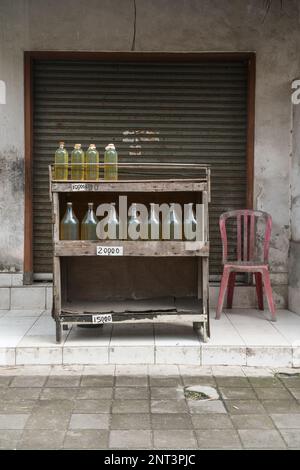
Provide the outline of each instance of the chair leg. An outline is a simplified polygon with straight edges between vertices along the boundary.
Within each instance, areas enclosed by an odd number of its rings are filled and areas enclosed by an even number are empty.
[[[235,272],[231,272],[229,276],[228,286],[227,299],[227,308],[232,308],[233,298],[235,283],[236,274]]]
[[[262,275],[260,272],[259,272],[255,273],[254,272],[255,277],[256,291],[257,295],[258,305],[259,310],[264,310],[263,295]]]
[[[269,272],[268,270],[264,270],[262,275],[265,289],[265,291],[268,303],[269,309],[272,315],[272,321],[276,321],[275,307],[274,304],[273,300],[272,289],[271,285]]]
[[[230,273],[228,269],[226,268],[224,268],[222,276],[220,288],[219,292],[217,308],[216,313],[216,319],[220,319],[221,314],[223,307],[225,295],[228,283],[229,275]]]

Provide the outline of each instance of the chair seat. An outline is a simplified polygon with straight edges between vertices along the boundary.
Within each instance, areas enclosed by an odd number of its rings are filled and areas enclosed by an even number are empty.
[[[228,261],[223,265],[233,270],[240,271],[253,271],[261,269],[268,269],[268,264],[260,261]]]

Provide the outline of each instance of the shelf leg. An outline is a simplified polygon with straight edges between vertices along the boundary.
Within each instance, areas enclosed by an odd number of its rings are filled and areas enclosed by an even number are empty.
[[[68,324],[63,324],[63,329],[64,331],[68,331],[69,329],[69,328]]]
[[[57,343],[61,343],[62,339],[62,326],[59,320],[56,320],[56,341]]]

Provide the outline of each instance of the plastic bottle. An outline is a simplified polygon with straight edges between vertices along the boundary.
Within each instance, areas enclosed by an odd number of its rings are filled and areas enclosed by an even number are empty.
[[[74,180],[84,180],[84,161],[85,159],[84,152],[81,148],[81,144],[75,144],[73,150],[71,154],[71,179]]]
[[[98,165],[88,165],[91,164],[99,164],[99,153],[96,148],[96,144],[90,144],[90,145],[85,155],[85,161],[86,165],[85,178],[87,180],[98,180],[99,178],[99,169]]]
[[[185,240],[195,240],[196,237],[197,221],[195,217],[193,207],[194,203],[188,203],[185,209],[184,218],[184,236]]]
[[[104,160],[104,179],[107,180],[117,180],[118,178],[118,155],[116,150],[114,144],[109,144],[105,147]]]
[[[72,202],[68,202],[67,205],[67,209],[63,218],[60,225],[61,237],[60,235],[61,240],[78,240],[79,238],[79,222],[75,214],[74,213],[72,206]]]
[[[66,149],[64,147],[64,142],[59,142],[59,146],[55,153],[55,179],[58,180],[67,180],[68,178],[68,153]]]
[[[96,234],[96,229],[98,222],[98,220],[94,212],[93,207],[93,203],[88,203],[88,210],[81,223],[81,240],[97,240],[98,238]]]

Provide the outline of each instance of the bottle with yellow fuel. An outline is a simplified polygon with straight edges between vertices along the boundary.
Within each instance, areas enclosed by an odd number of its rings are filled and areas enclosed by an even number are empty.
[[[84,180],[84,161],[85,159],[84,152],[81,148],[81,144],[75,144],[73,150],[71,154],[71,179],[74,180]]]
[[[85,173],[85,179],[88,180],[98,180],[99,178],[99,153],[96,148],[96,144],[90,144],[90,145],[87,151],[86,150],[85,159],[86,166]]]
[[[105,147],[104,160],[104,179],[107,180],[117,180],[118,178],[118,155],[116,150],[114,144],[109,144]]]
[[[64,142],[59,142],[59,146],[55,153],[55,179],[58,180],[67,180],[68,178],[68,153],[66,149],[64,147]]]

